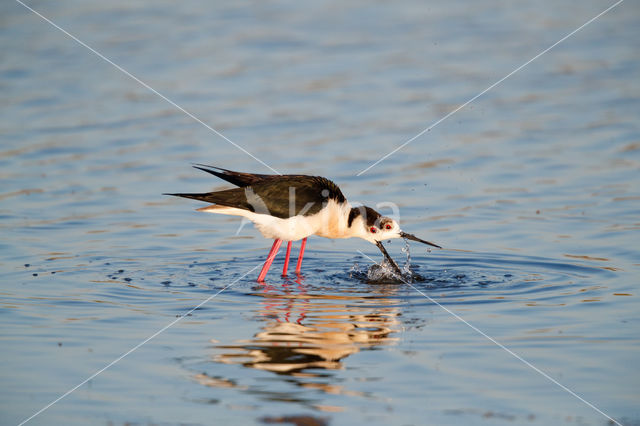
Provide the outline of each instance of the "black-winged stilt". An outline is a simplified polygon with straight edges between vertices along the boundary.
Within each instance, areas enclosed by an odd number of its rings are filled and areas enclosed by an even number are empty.
[[[366,206],[352,207],[348,202],[337,185],[324,177],[301,175],[267,175],[236,172],[212,166],[194,165],[195,168],[205,171],[238,186],[237,188],[206,193],[179,193],[165,194],[204,201],[212,204],[197,210],[207,212],[245,217],[254,223],[263,236],[275,240],[258,278],[259,283],[263,281],[283,241],[288,241],[283,275],[287,273],[292,241],[302,240],[295,273],[299,273],[308,235],[316,235],[333,239],[341,238],[360,237],[376,245],[397,273],[401,275],[399,267],[388,254],[381,241],[401,237],[439,248],[440,246],[402,231],[396,221],[391,218],[383,216],[373,209]]]

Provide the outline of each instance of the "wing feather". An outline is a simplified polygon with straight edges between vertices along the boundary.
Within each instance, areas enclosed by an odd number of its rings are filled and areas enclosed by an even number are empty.
[[[268,177],[246,186],[227,190],[195,194],[179,193],[170,195],[194,199],[214,204],[243,209],[258,213],[270,215],[281,218],[287,218],[301,214],[310,215],[319,212],[329,200],[333,199],[341,203],[347,201],[337,185],[325,178],[315,176],[297,175],[267,175]]]

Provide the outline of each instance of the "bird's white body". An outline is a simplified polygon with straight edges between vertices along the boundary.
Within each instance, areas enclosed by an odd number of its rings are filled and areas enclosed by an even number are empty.
[[[367,239],[361,222],[363,218],[356,218],[356,223],[352,223],[352,226],[348,226],[348,218],[351,207],[348,202],[338,203],[334,200],[329,200],[325,208],[315,214],[306,216],[298,215],[285,219],[265,214],[261,214],[238,208],[215,205],[211,205],[197,210],[199,211],[244,217],[253,222],[265,238],[289,241],[296,241],[314,235],[333,239],[338,238],[344,238],[359,237]]]

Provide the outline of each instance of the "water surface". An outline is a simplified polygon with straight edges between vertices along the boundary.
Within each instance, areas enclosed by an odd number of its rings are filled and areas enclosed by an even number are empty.
[[[0,84],[4,108],[0,125],[0,241],[2,345],[0,423],[17,424],[186,313],[185,317],[31,420],[29,424],[257,424],[299,416],[330,424],[608,424],[608,419],[480,334],[472,325],[622,424],[640,423],[638,277],[640,139],[637,116],[640,105],[637,5],[627,1],[366,173],[357,173],[609,6],[601,1],[523,4],[459,1],[451,3],[260,3],[156,2],[149,4],[65,2],[31,4],[39,11],[280,172],[326,175],[340,185],[347,198],[393,213],[386,201],[397,204],[403,229],[446,247],[438,251],[411,244],[411,266],[420,277],[410,284],[372,282],[366,277],[381,254],[366,241],[309,239],[301,277],[280,277],[281,258],[277,259],[264,286],[254,281],[271,243],[237,219],[194,212],[199,203],[161,196],[163,192],[197,192],[228,186],[189,166],[193,161],[266,174],[268,169],[16,3],[2,4]],[[404,262],[403,241],[387,245],[392,257]]]

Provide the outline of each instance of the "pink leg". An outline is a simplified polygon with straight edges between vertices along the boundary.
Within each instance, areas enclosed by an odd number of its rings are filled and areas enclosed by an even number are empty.
[[[306,236],[302,241],[300,249],[299,257],[298,258],[296,268],[296,274],[300,274],[301,270],[301,265],[303,257],[307,239]]]
[[[258,278],[257,282],[263,282],[266,275],[282,243],[282,240],[276,239],[273,244],[272,248],[271,248],[263,267]]]
[[[282,275],[286,275],[287,273],[290,255],[292,245],[292,241],[288,241],[286,252],[286,256],[284,266]]]

